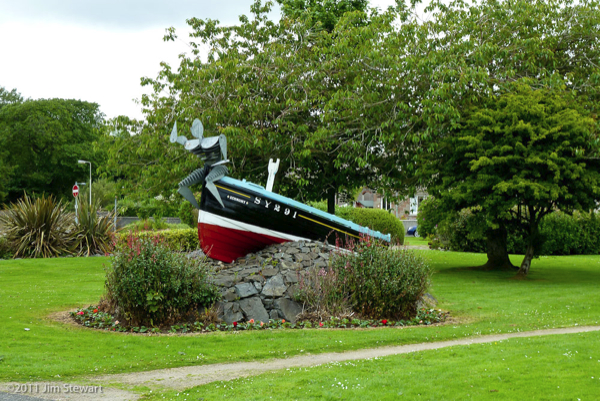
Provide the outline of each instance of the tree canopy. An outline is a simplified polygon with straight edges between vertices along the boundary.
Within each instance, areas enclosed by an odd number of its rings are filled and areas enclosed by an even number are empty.
[[[24,191],[51,194],[61,198],[69,195],[71,186],[77,181],[88,177],[87,170],[77,163],[78,159],[91,160],[95,169],[99,164],[102,152],[94,151],[93,144],[101,135],[103,124],[103,117],[97,104],[78,100],[60,99],[43,99],[15,102],[0,108],[0,137],[2,165],[9,166],[10,171],[0,183],[0,191],[4,196],[4,201],[13,201],[23,196]]]
[[[441,142],[437,156],[441,170],[430,172],[433,177],[429,190],[448,211],[475,207],[490,227],[506,224],[512,229],[522,230],[528,246],[520,271],[524,276],[528,273],[532,257],[542,244],[538,228],[542,218],[556,209],[570,214],[575,210],[594,210],[600,197],[600,138],[597,123],[570,92],[540,89],[535,90],[520,84],[514,91],[489,100],[484,105],[474,106],[465,112],[463,123]]]

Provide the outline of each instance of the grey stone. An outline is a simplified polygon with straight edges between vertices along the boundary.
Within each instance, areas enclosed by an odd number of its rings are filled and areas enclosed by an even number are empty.
[[[270,319],[277,320],[279,319],[279,315],[277,311],[277,310],[274,309],[269,312]]]
[[[291,299],[295,299],[298,291],[299,290],[299,286],[298,284],[294,284],[294,285],[289,286],[286,292],[286,298],[288,295]]]
[[[290,283],[297,283],[298,281],[298,272],[294,271],[287,271],[285,274],[285,282],[289,284]]]
[[[253,297],[240,300],[240,306],[246,317],[246,320],[254,319],[255,322],[268,322],[269,316],[261,301],[259,297]]]
[[[242,270],[241,270],[239,274],[244,277],[247,276],[258,273],[261,270],[257,267],[253,267],[255,268],[246,268]]]
[[[324,259],[329,260],[330,256],[328,253],[319,252],[319,254],[318,252],[319,257]]]
[[[231,287],[234,283],[234,276],[230,275],[217,275],[214,280],[214,284],[218,286]]]
[[[284,298],[275,300],[274,305],[281,314],[284,319],[293,323],[296,321],[298,314],[302,313],[302,306],[298,303],[294,301]]]
[[[266,268],[262,270],[262,275],[265,277],[270,277],[274,276],[279,273],[279,269],[275,268]]]
[[[305,261],[303,261],[302,264],[304,267],[311,267],[313,264],[313,262],[309,260]]]
[[[233,322],[242,321],[244,317],[240,310],[239,304],[230,302],[224,304],[223,309],[223,316],[221,319],[225,321],[228,324],[232,324]]]
[[[314,263],[314,267],[319,268],[324,268],[328,266],[328,263],[320,260]]]
[[[296,262],[301,262],[308,259],[306,254],[296,254],[295,253],[294,258]]]
[[[291,255],[296,254],[298,254],[300,252],[300,248],[288,247],[286,251],[286,253]]]
[[[273,297],[278,297],[282,296],[285,292],[287,288],[283,281],[283,277],[279,274],[278,274],[268,280],[263,288],[262,293],[263,295]]]
[[[228,289],[226,292],[222,293],[223,299],[227,300],[229,302],[233,301],[237,299],[238,299],[238,294],[232,289]]]
[[[307,247],[302,247],[301,250],[302,253],[309,253],[310,251],[311,250]]]
[[[259,282],[254,282],[254,285],[257,291],[260,292],[262,289],[262,284]]]
[[[314,260],[318,258],[318,253],[314,252],[312,252],[307,255],[309,255],[311,260]]]
[[[259,275],[254,275],[245,278],[244,281],[248,282],[261,283],[261,284],[265,282],[265,278],[263,276]]]
[[[292,269],[293,270],[297,270],[302,268],[303,267],[301,263],[288,261],[282,261],[282,266],[281,264],[282,269],[288,270]]]
[[[255,286],[251,283],[242,283],[240,284],[236,284],[235,287],[235,291],[240,298],[246,298],[253,295],[258,294],[258,292]]]

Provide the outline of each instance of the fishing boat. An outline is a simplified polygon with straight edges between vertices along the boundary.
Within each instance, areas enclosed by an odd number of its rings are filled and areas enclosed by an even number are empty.
[[[346,244],[349,239],[359,239],[362,234],[390,242],[390,236],[363,227],[278,194],[271,192],[275,175],[280,161],[269,161],[269,178],[266,188],[256,184],[227,177],[227,141],[224,135],[205,137],[202,123],[196,118],[191,126],[192,139],[179,135],[175,122],[170,137],[170,142],[182,144],[184,148],[204,161],[204,167],[196,169],[180,182],[178,192],[199,211],[198,226],[199,238],[202,250],[208,257],[229,263],[239,258],[272,244],[304,240],[313,241],[317,240],[335,243],[339,240]],[[202,184],[201,200],[199,206],[190,186]]]
[[[304,240],[327,241],[334,244],[337,238],[344,241],[352,238],[359,239],[361,235],[368,235],[389,242],[391,236],[377,232],[283,196],[268,191],[260,185],[223,176],[216,184],[223,206],[204,186],[201,195],[198,224],[199,239],[203,252],[211,258],[230,263],[238,258],[261,249],[271,244]]]

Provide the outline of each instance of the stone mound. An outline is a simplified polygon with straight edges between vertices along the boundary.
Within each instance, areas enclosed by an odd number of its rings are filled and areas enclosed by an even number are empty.
[[[272,245],[258,252],[249,254],[229,264],[208,259],[214,273],[214,283],[220,287],[223,300],[218,305],[220,318],[229,324],[252,319],[256,322],[266,322],[270,319],[283,319],[294,323],[298,314],[302,312],[302,305],[294,300],[294,294],[298,287],[299,279],[302,273],[312,268],[327,268],[331,251],[337,249],[325,243],[301,241]],[[192,257],[200,257],[199,253]]]

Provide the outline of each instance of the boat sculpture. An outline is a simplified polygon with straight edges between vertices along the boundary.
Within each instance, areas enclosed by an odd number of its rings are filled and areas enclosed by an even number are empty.
[[[331,242],[340,239],[344,244],[350,238],[359,239],[361,235],[367,235],[389,242],[391,236],[366,228],[291,199],[266,190],[262,186],[242,180],[238,180],[227,176],[227,148],[225,135],[203,138],[203,126],[197,118],[193,123],[191,131],[195,139],[189,140],[183,136],[178,136],[176,122],[169,140],[185,145],[185,149],[201,158],[205,163],[203,167],[196,170],[179,183],[179,193],[195,207],[199,209],[198,230],[201,248],[208,257],[228,263],[271,244],[302,240]],[[201,199],[199,205],[189,186],[202,183]]]

